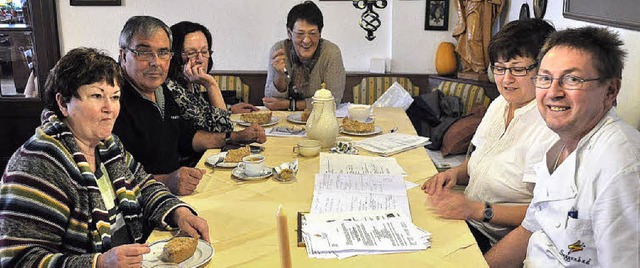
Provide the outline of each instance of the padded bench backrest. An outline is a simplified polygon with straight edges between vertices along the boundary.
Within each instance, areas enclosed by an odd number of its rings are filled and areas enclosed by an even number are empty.
[[[452,95],[460,97],[463,104],[463,112],[465,115],[470,111],[474,104],[480,103],[486,108],[488,107],[491,101],[489,97],[485,95],[484,88],[474,85],[456,82],[448,81],[442,81],[435,90],[440,90],[446,95]]]
[[[358,104],[372,104],[396,81],[413,96],[418,96],[420,92],[420,88],[418,86],[414,86],[410,79],[405,77],[364,77],[361,83],[353,87],[353,103]]]
[[[214,75],[214,78],[218,83],[220,90],[225,91],[236,91],[236,97],[243,100],[245,102],[249,100],[249,94],[250,90],[249,86],[243,83],[241,79],[237,76],[219,75]]]

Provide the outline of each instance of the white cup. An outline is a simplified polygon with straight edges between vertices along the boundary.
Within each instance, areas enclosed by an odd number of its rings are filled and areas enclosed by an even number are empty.
[[[351,105],[348,110],[349,118],[353,120],[358,120],[356,121],[364,122],[368,119],[370,115],[372,110],[372,106],[368,105]]]
[[[264,165],[265,157],[262,155],[251,155],[243,157],[242,162],[239,163],[237,167],[244,171],[243,172],[245,175],[253,177],[262,175],[264,169]]]
[[[314,140],[302,140],[298,142],[298,144],[294,147],[293,148],[293,152],[297,154],[301,155],[305,157],[312,157],[318,155],[321,149],[322,145],[320,141]]]

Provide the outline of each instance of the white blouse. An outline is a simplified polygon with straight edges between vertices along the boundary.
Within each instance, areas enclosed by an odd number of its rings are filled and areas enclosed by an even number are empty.
[[[534,164],[542,160],[546,149],[560,138],[547,127],[538,110],[535,99],[517,110],[515,110],[513,119],[506,128],[506,120],[508,112],[508,102],[500,95],[490,105],[471,142],[476,148],[471,155],[468,165],[469,183],[465,190],[465,196],[472,200],[499,204],[528,205],[532,199],[535,180]],[[490,238],[494,244],[514,228],[472,220],[468,222]]]

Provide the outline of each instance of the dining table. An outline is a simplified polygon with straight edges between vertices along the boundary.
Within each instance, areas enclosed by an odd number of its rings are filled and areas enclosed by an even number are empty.
[[[293,181],[281,182],[271,177],[260,180],[245,181],[232,177],[232,168],[212,167],[206,163],[207,158],[220,152],[220,149],[208,149],[195,167],[206,170],[194,194],[179,197],[196,210],[199,216],[207,220],[210,230],[210,241],[215,251],[213,257],[205,267],[280,267],[280,257],[276,215],[279,205],[287,211],[289,243],[292,267],[488,267],[465,221],[440,218],[428,204],[426,195],[419,186],[437,171],[424,148],[420,147],[390,156],[394,158],[406,173],[405,180],[419,185],[406,190],[413,223],[421,229],[431,233],[431,246],[427,249],[414,252],[355,256],[343,259],[323,259],[309,258],[306,249],[297,245],[297,212],[309,212],[312,203],[315,175],[319,173],[320,156],[305,157],[295,154],[292,149],[298,142],[306,137],[291,137],[269,136],[263,145],[266,166],[272,167],[298,159],[298,171]],[[405,134],[416,135],[416,131],[404,110],[400,108],[386,108],[376,107],[373,111],[374,124],[382,129],[377,135],[386,134],[392,130]],[[306,125],[291,122],[286,118],[296,112],[272,111],[278,126],[287,126],[301,128]],[[155,230],[148,239],[149,243],[160,240],[171,238],[171,232]],[[348,137],[355,141],[373,137],[339,134],[339,137]],[[369,152],[359,149],[359,155],[377,156]],[[238,120],[240,115],[234,114],[231,120]],[[235,131],[244,128],[236,124]],[[329,153],[329,149],[322,149],[322,153]]]

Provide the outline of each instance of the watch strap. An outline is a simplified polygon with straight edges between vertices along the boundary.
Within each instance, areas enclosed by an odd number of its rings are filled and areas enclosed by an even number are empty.
[[[228,132],[225,133],[225,138],[224,140],[226,144],[228,144],[232,143],[232,141],[231,137],[232,131]]]

